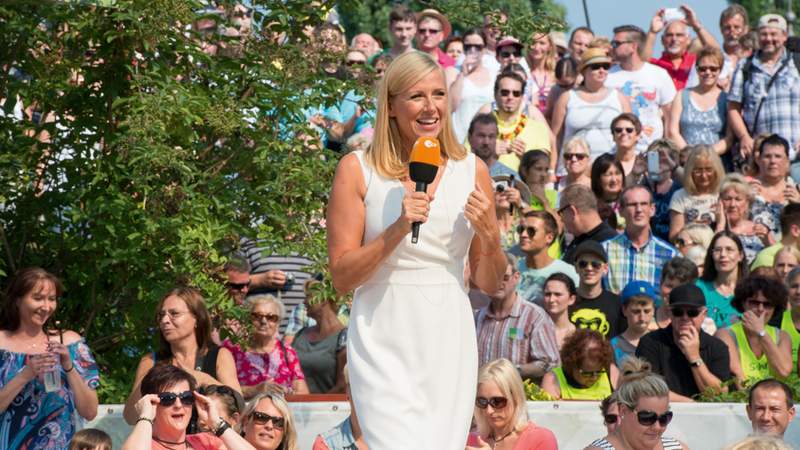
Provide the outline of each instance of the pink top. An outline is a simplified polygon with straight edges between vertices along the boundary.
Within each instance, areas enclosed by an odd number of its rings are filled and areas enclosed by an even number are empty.
[[[239,346],[227,339],[223,341],[222,346],[230,351],[234,358],[239,381],[242,386],[254,386],[267,381],[283,386],[291,392],[293,381],[305,379],[296,351],[291,347],[277,343],[270,353],[257,353],[242,350]]]
[[[194,450],[217,450],[225,448],[223,441],[219,438],[210,433],[199,433],[197,434],[186,435],[186,441]],[[173,446],[164,445],[153,439],[152,442],[151,450],[162,450],[174,448]]]
[[[512,450],[558,450],[558,446],[557,441],[552,431],[546,428],[536,426],[533,422],[529,422],[527,426],[522,432]],[[470,433],[467,444],[469,446],[478,446],[477,433]]]

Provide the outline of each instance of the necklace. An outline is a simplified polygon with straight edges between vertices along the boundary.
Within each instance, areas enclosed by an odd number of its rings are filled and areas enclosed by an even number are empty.
[[[527,117],[523,112],[520,116],[519,121],[517,125],[511,133],[500,133],[500,139],[504,141],[513,141],[524,129],[527,123]],[[496,111],[492,114],[494,114],[499,123],[501,120],[498,116]]]
[[[494,443],[493,447],[507,438],[516,430],[513,429],[507,433],[500,438],[492,437]]]
[[[153,436],[153,439],[163,446],[169,449],[175,449],[175,447],[170,447],[170,444],[171,445],[179,446],[184,444],[185,448],[189,448],[189,445],[188,445],[186,440],[179,442],[173,442],[161,439],[157,437]]]

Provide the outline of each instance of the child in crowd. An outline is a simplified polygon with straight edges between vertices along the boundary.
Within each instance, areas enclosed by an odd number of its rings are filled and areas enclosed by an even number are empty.
[[[92,428],[86,428],[74,434],[69,446],[68,450],[112,450],[113,447],[111,438],[107,433],[101,430]]]
[[[650,331],[657,329],[654,318],[656,295],[655,289],[650,283],[643,281],[632,281],[626,285],[621,294],[623,304],[622,312],[627,320],[627,329],[621,334],[611,339],[610,343],[614,351],[614,357],[616,365],[620,367],[628,356],[634,355],[640,338]]]

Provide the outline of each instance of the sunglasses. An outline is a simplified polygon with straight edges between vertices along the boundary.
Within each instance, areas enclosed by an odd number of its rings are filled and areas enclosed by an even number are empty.
[[[521,52],[517,52],[501,51],[499,54],[501,58],[508,58],[513,57],[520,58],[521,56]]]
[[[591,64],[587,66],[590,70],[595,71],[601,69],[608,71],[610,69],[611,65],[607,63],[600,63],[596,64]]]
[[[604,423],[605,425],[616,424],[618,421],[618,417],[620,417],[616,414],[606,414],[602,417],[604,417]]]
[[[629,134],[630,134],[634,133],[635,129],[636,128],[630,127],[616,127],[612,130],[615,134],[619,134],[623,132],[623,131]]]
[[[238,283],[226,282],[225,285],[227,289],[238,291],[241,291],[249,287],[251,283],[249,280],[248,282],[244,283]]]
[[[637,419],[639,423],[644,426],[651,426],[657,422],[658,422],[660,426],[665,427],[670,423],[673,417],[673,411],[668,411],[661,415],[659,415],[652,411],[637,411]]]
[[[475,44],[465,44],[464,47],[464,51],[467,52],[471,51],[472,50],[483,50],[484,46],[483,45]]]
[[[521,97],[523,92],[520,90],[516,90],[500,89],[499,92],[501,97],[507,97],[511,95],[512,95],[516,98],[517,98]]]
[[[565,153],[563,156],[566,161],[568,161],[574,159],[579,161],[588,158],[588,155],[584,153]]]
[[[610,43],[611,47],[615,49],[626,43],[630,43],[633,42],[629,40],[623,41],[612,40]]]
[[[687,241],[681,238],[677,238],[674,242],[675,246],[680,248],[688,246],[693,246],[696,244],[692,241]]]
[[[260,322],[263,320],[267,320],[268,322],[277,323],[280,319],[278,315],[276,314],[262,314],[254,312],[250,314],[253,321]]]
[[[442,31],[439,29],[425,28],[421,28],[417,31],[421,34],[436,34]]]
[[[578,267],[581,269],[585,269],[590,266],[594,269],[596,270],[601,268],[603,264],[599,261],[592,261],[580,260],[582,261],[578,261]]]
[[[366,64],[366,61],[360,60],[348,60],[345,62],[346,66],[362,65]]]
[[[698,66],[697,69],[698,73],[707,72],[711,72],[715,73],[719,71],[721,67],[715,66]]]
[[[160,401],[160,405],[168,407],[172,405],[179,399],[183,406],[189,406],[193,404],[195,400],[194,395],[192,391],[186,391],[177,394],[170,392],[159,393],[158,396]]]
[[[773,309],[775,308],[773,304],[769,302],[765,301],[760,301],[753,299],[748,299],[744,302],[751,308],[756,308],[760,306],[764,309]]]
[[[518,225],[516,228],[516,232],[521,235],[526,233],[529,237],[533,237],[536,234],[537,230],[536,228],[532,226],[528,226]]]
[[[481,409],[486,409],[490,405],[495,409],[501,409],[505,407],[508,403],[508,399],[504,397],[493,397],[489,398],[483,397],[477,397],[475,401],[475,406]]]
[[[593,378],[598,377],[606,373],[604,369],[592,371],[587,371],[580,369],[579,368],[579,373],[583,376],[589,378]]]
[[[272,421],[274,427],[278,429],[284,429],[285,423],[285,418],[281,417],[272,416],[268,414],[262,412],[254,411],[250,416],[252,420],[256,423],[260,425],[265,425],[269,422]]]
[[[691,318],[696,318],[701,312],[701,310],[697,308],[682,308],[676,307],[674,308],[670,308],[671,314],[674,318],[688,317]]]

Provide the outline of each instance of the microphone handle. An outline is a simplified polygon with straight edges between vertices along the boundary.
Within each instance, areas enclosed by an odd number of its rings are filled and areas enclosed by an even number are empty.
[[[414,222],[412,225],[412,237],[411,242],[415,245],[418,241],[421,222]],[[426,192],[427,188],[427,183],[421,182],[416,182],[416,192]]]

